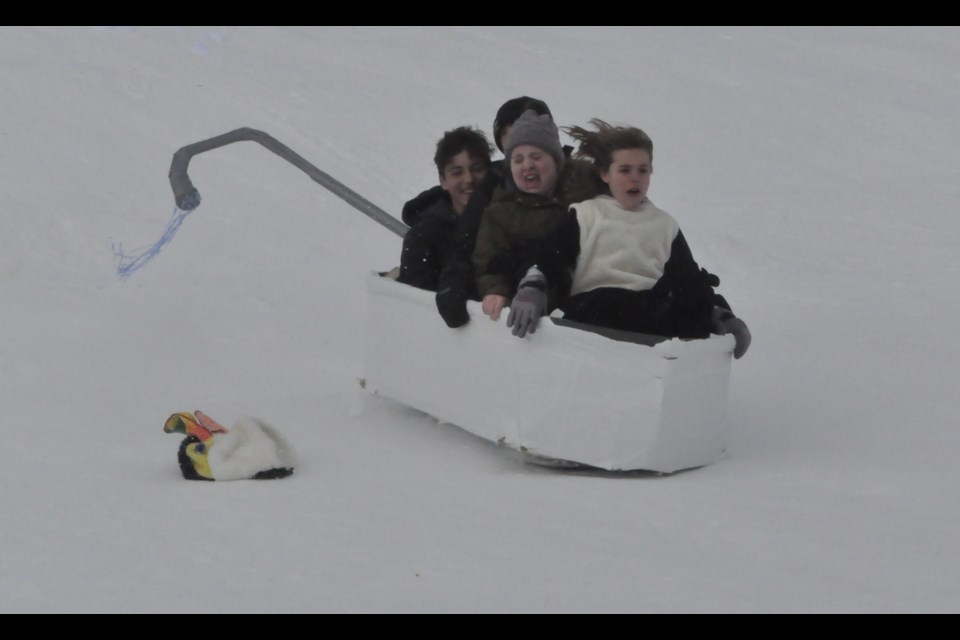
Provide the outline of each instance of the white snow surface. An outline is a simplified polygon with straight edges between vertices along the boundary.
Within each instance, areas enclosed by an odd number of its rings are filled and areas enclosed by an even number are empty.
[[[0,467],[0,613],[572,613],[960,613],[960,385],[960,214],[960,29],[951,27],[156,27],[0,27],[0,194],[1,393],[5,461]],[[236,143],[195,157],[188,172],[204,199],[155,258],[126,279],[118,278],[114,244],[130,251],[156,242],[175,209],[167,172],[177,148],[244,126],[265,131],[396,217],[404,201],[436,183],[433,149],[443,131],[467,123],[488,132],[499,104],[521,94],[547,100],[559,125],[586,124],[591,117],[643,127],[656,145],[650,199],[677,218],[700,264],[721,277],[720,290],[753,331],[753,345],[731,371],[728,456],[713,465],[673,475],[571,473],[528,465],[483,440],[395,402],[360,393],[367,272],[398,264],[400,239],[255,142]],[[162,432],[169,414],[197,409],[228,425],[242,415],[273,423],[298,453],[296,475],[274,481],[188,482],[175,463],[179,437]]]

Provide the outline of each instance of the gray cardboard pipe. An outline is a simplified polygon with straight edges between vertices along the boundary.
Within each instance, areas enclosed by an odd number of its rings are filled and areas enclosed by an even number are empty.
[[[200,204],[200,195],[187,174],[187,168],[191,158],[197,154],[239,141],[248,140],[257,142],[303,171],[315,181],[369,217],[375,220],[401,237],[405,235],[408,229],[407,225],[384,211],[312,164],[288,147],[264,132],[246,127],[242,127],[226,133],[182,147],[174,154],[169,173],[170,182],[174,193],[176,205],[182,210],[187,211],[194,209]]]

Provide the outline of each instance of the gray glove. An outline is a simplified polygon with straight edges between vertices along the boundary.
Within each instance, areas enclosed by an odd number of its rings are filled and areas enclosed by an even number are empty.
[[[518,286],[518,290],[510,305],[510,310],[507,320],[507,326],[512,328],[512,334],[523,339],[529,331],[530,335],[535,333],[540,317],[546,314],[548,300],[546,290],[546,280],[542,273],[535,268],[531,268],[520,282]]]
[[[745,322],[735,316],[728,310],[720,307],[716,307],[713,316],[713,332],[719,335],[733,334],[736,342],[733,356],[737,359],[741,358],[749,348],[751,341],[751,334]]]

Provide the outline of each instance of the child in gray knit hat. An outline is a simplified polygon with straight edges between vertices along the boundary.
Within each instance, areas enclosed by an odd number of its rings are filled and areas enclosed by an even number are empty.
[[[559,173],[564,165],[565,157],[560,141],[558,128],[549,114],[538,115],[534,110],[527,110],[516,120],[510,129],[504,141],[504,152],[507,160],[512,169],[514,164],[513,155],[515,150],[519,147],[530,145],[548,153],[555,161],[555,174]],[[517,186],[524,190],[521,182],[517,180]]]
[[[473,254],[473,266],[482,312],[493,320],[498,320],[503,309],[510,305],[519,288],[535,288],[528,278],[538,276],[525,264],[521,270],[518,265],[527,262],[534,249],[554,228],[572,202],[590,198],[601,192],[603,185],[590,163],[583,160],[566,160],[559,138],[559,130],[549,115],[538,115],[534,110],[527,110],[516,120],[504,138],[504,150],[513,185],[498,192],[482,215]],[[564,279],[555,278],[541,289],[537,310],[542,315],[556,306],[565,294],[569,284]],[[523,323],[526,328],[533,323]]]

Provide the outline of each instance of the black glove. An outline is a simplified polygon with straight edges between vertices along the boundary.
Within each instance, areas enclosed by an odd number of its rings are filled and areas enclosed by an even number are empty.
[[[535,333],[540,317],[546,314],[548,302],[546,287],[546,279],[540,271],[535,268],[531,268],[520,282],[518,286],[518,290],[510,305],[510,312],[507,319],[507,326],[513,328],[512,334],[523,339],[529,331],[530,335]]]
[[[749,348],[751,341],[751,334],[745,322],[735,316],[729,310],[719,307],[715,307],[713,315],[713,332],[719,335],[733,334],[736,342],[733,356],[737,359],[741,358]]]
[[[449,328],[458,328],[468,323],[470,318],[467,309],[467,301],[469,298],[465,291],[457,287],[447,287],[438,291],[435,298],[438,311]]]

